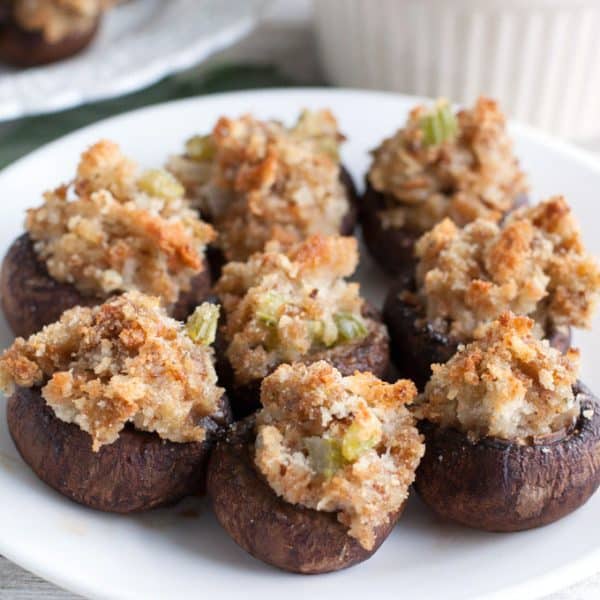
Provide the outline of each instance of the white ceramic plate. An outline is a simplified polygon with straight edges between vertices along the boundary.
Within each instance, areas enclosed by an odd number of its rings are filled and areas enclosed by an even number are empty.
[[[267,2],[263,0],[133,0],[110,11],[105,18],[99,33],[88,49],[76,56],[55,64],[27,70],[17,70],[0,65],[0,121],[35,114],[55,111],[132,92],[149,85],[168,75],[195,65],[213,53],[232,44],[251,30]]]
[[[66,588],[93,598],[127,599],[212,598],[238,600],[239,596],[290,600],[327,597],[348,600],[416,598],[423,600],[482,598],[534,599],[600,570],[600,542],[597,525],[600,520],[600,494],[574,514],[560,522],[538,530],[513,534],[486,534],[440,522],[413,497],[404,518],[378,553],[369,562],[332,575],[305,577],[286,574],[262,564],[244,553],[220,529],[203,500],[140,516],[124,517],[91,512],[66,500],[38,481],[16,454],[3,417],[0,421],[0,552],[26,568]],[[70,177],[81,150],[102,136],[115,139],[144,165],[160,165],[169,153],[178,151],[189,134],[208,130],[219,115],[253,112],[262,117],[276,117],[292,122],[301,107],[332,107],[349,139],[344,148],[344,161],[359,182],[368,164],[368,151],[402,122],[415,99],[393,95],[339,90],[282,90],[220,95],[157,106],[114,118],[76,132],[29,155],[0,174],[0,197],[5,199],[0,228],[0,253],[21,231],[24,208],[38,204],[42,190]],[[586,241],[600,255],[596,219],[600,219],[596,190],[600,189],[600,164],[582,152],[521,126],[514,126],[517,150],[531,176],[535,199],[559,192],[566,193],[583,225]],[[598,333],[575,336],[583,351],[583,378],[593,389],[600,390],[600,373],[593,363],[600,354]],[[360,276],[371,298],[381,301],[385,280],[364,254]],[[0,344],[5,347],[12,340],[4,324],[0,324]],[[156,124],[162,123],[158,136]]]

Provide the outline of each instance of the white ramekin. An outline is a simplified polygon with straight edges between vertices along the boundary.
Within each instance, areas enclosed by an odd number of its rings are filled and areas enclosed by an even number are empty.
[[[600,130],[600,0],[314,0],[319,45],[326,74],[337,85],[388,90],[433,97],[443,96],[460,103],[470,103],[482,93],[499,99],[503,108],[510,116],[567,137],[582,140],[599,136]]]

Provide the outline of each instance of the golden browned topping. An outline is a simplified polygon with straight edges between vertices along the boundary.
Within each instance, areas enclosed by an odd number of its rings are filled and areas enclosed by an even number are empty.
[[[480,325],[495,319],[506,310],[532,316],[544,330],[551,325],[567,325],[589,328],[600,293],[600,268],[596,260],[585,252],[578,225],[564,198],[556,197],[532,207],[517,210],[500,226],[480,219],[460,229],[447,218],[417,241],[416,252],[418,257],[417,278],[420,299],[425,307],[427,320],[438,329],[462,339],[472,338]]]
[[[168,304],[176,301],[181,292],[189,290],[192,278],[203,270],[205,245],[215,237],[212,228],[199,219],[183,197],[183,186],[167,171],[148,171],[139,175],[134,163],[125,157],[115,143],[101,140],[82,155],[73,186],[62,186],[45,194],[44,205],[28,211],[26,226],[40,260],[44,261],[51,276],[58,281],[73,283],[82,293],[103,298],[112,293],[133,290],[160,296]]]
[[[534,321],[526,317],[505,313],[498,320],[488,326],[482,338],[460,349],[446,364],[432,366],[433,374],[425,389],[421,402],[416,411],[419,416],[444,427],[456,428],[475,440],[487,436],[522,442],[533,436],[543,436],[569,429],[579,414],[579,402],[572,389],[576,382],[579,363],[579,353],[571,348],[565,356],[550,346],[547,340],[541,341],[533,334]]]
[[[13,0],[13,11],[14,17],[19,26],[29,31],[40,31],[48,43],[56,43],[70,35],[88,31],[95,23],[102,11],[113,3],[106,0]]]
[[[184,325],[168,317],[157,299],[131,291],[94,308],[76,307],[65,312],[59,321],[46,327],[28,339],[18,338],[0,359],[0,387],[9,394],[15,386],[28,387],[39,386],[43,397],[59,419],[76,424],[91,435],[94,451],[115,441],[126,423],[131,422],[140,430],[155,432],[164,439],[179,442],[203,442],[206,432],[200,421],[203,417],[220,415],[223,390],[216,385],[217,378],[213,365],[212,349],[202,343],[195,343],[187,333]]]
[[[480,217],[497,222],[512,206],[516,198],[527,191],[526,179],[513,153],[512,143],[508,135],[504,116],[495,102],[486,98],[480,98],[472,109],[453,114],[445,101],[441,101],[432,109],[420,105],[411,112],[406,126],[381,144],[374,152],[374,160],[368,175],[371,185],[386,196],[388,206],[380,215],[385,227],[405,227],[425,232],[445,217],[449,217],[461,226]]]
[[[339,232],[342,220],[350,208],[346,191],[340,180],[338,145],[341,140],[336,121],[329,111],[311,112],[305,111],[294,128],[290,129],[275,121],[258,121],[248,114],[237,119],[221,118],[209,136],[198,136],[187,141],[186,156],[172,157],[168,168],[182,181],[195,203],[219,231],[218,243],[229,260],[245,260],[254,252],[263,250],[266,241],[275,240],[287,245],[301,240],[314,233],[334,234]]]
[[[369,550],[375,544],[377,528],[388,523],[391,516],[399,510],[407,498],[418,465],[424,453],[424,446],[413,419],[406,407],[416,395],[415,384],[404,379],[388,385],[370,373],[359,373],[343,378],[338,371],[327,363],[320,361],[307,367],[301,364],[281,366],[263,382],[261,396],[264,409],[258,413],[255,452],[256,465],[274,491],[288,502],[317,510],[337,513],[338,520],[349,529],[348,534]]]
[[[328,237],[317,235],[293,246],[285,253],[276,243],[268,244],[265,252],[254,254],[246,263],[232,262],[224,267],[222,276],[215,288],[222,301],[226,317],[223,333],[228,344],[227,356],[234,369],[237,382],[242,383],[263,378],[282,362],[293,362],[343,343],[350,343],[364,338],[375,323],[362,317],[361,312],[364,302],[359,293],[359,284],[344,281],[355,270],[358,260],[357,241],[353,238],[336,236]]]

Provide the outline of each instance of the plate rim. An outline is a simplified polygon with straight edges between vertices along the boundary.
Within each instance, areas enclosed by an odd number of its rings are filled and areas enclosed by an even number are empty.
[[[214,102],[235,98],[274,96],[296,96],[299,100],[307,95],[354,96],[368,97],[374,101],[381,99],[412,103],[427,102],[429,98],[393,92],[367,90],[356,88],[329,88],[320,86],[304,87],[280,87],[207,94],[164,102],[140,108],[102,119],[70,132],[37,148],[0,169],[0,180],[14,169],[19,168],[22,162],[35,159],[37,155],[52,151],[53,146],[68,143],[71,138],[86,134],[97,127],[118,124],[120,120],[126,120],[155,111],[169,110],[178,106],[200,103],[207,100]],[[600,573],[600,543],[596,549],[567,563],[552,571],[535,576],[516,584],[505,586],[501,590],[469,597],[470,600],[500,600],[507,597],[534,600],[564,589],[585,579]],[[591,152],[527,124],[509,119],[511,133],[544,146],[565,156],[600,176],[600,160]],[[104,595],[95,588],[88,587],[83,583],[67,576],[58,576],[36,563],[32,564],[23,553],[5,549],[0,536],[0,552],[5,558],[24,569],[57,586],[88,598],[96,598],[104,600],[129,600],[129,595]]]

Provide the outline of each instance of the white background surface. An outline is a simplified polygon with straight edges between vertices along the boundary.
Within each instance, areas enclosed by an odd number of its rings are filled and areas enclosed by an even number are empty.
[[[311,81],[318,77],[319,72],[313,37],[308,28],[309,0],[280,0],[272,13],[276,20],[268,22],[241,44],[217,58],[217,60],[242,58],[249,61],[277,62],[284,71],[300,81]],[[37,600],[44,598],[55,600],[71,600],[76,597],[42,580],[0,557],[0,599],[5,600]],[[547,597],[547,600],[597,600],[600,596],[600,576],[595,576],[579,584]],[[591,534],[597,535],[598,521],[592,521],[589,530]],[[529,557],[524,556],[522,561],[527,562]],[[600,150],[600,145],[591,147]]]

